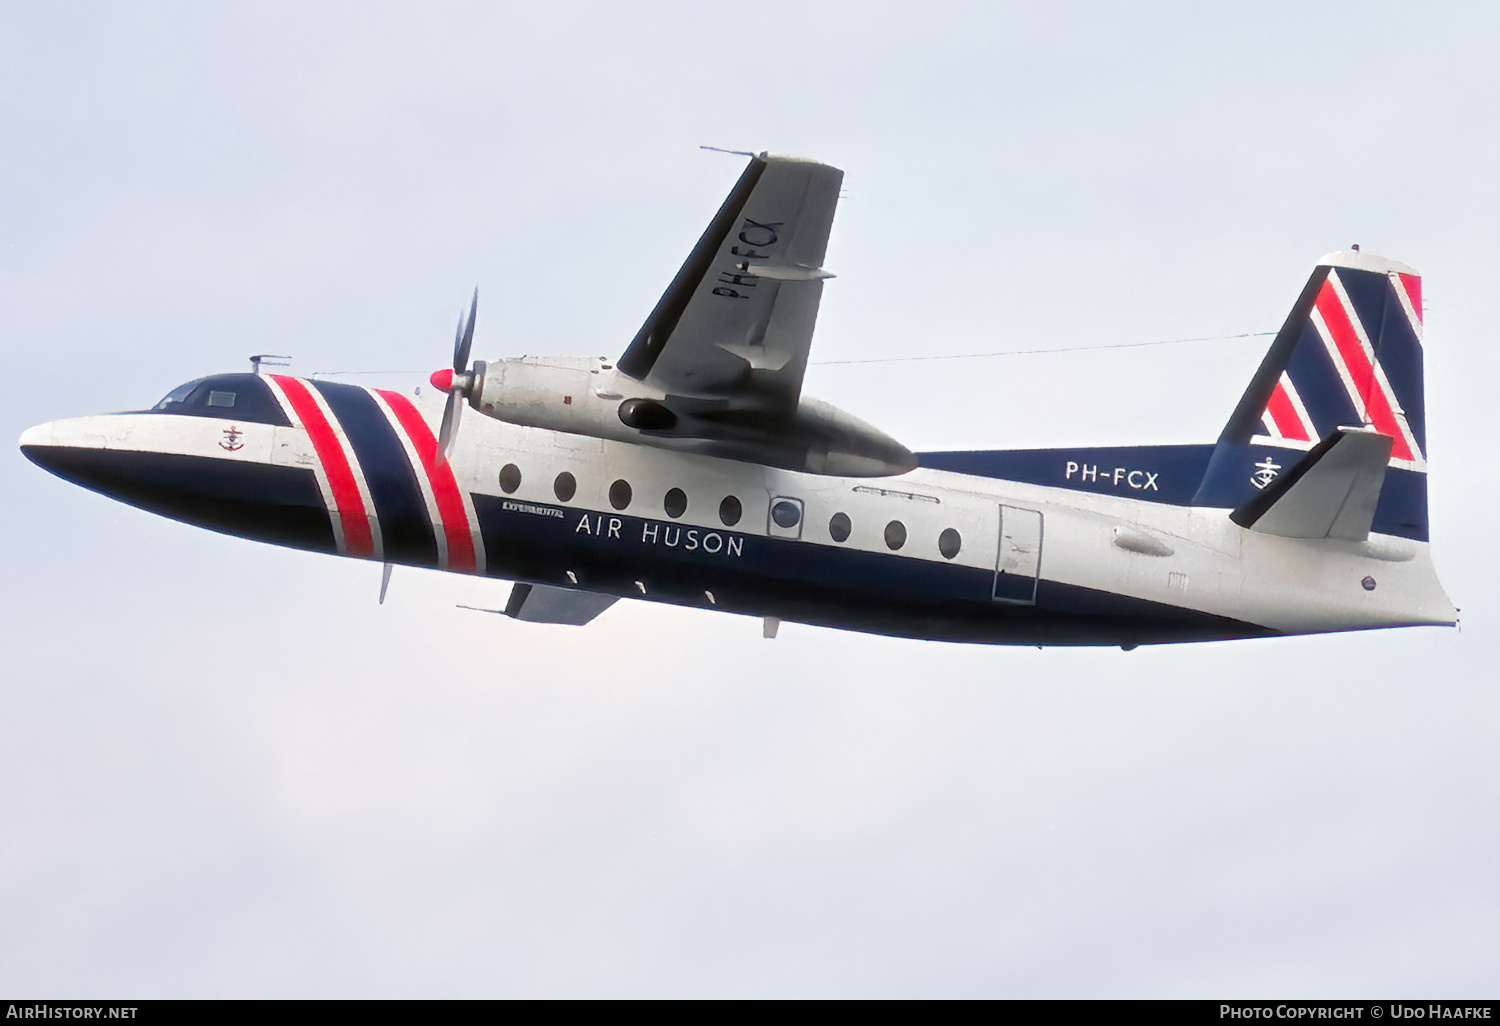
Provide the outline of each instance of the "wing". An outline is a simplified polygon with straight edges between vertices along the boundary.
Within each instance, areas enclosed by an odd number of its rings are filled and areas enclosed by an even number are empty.
[[[720,403],[729,409],[787,417],[796,412],[826,271],[821,269],[844,172],[804,159],[762,153],[756,155],[617,365],[622,372],[667,395]]]

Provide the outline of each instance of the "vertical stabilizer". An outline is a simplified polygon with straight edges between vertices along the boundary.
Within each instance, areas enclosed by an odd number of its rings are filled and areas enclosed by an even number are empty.
[[[1422,343],[1422,289],[1420,276],[1409,266],[1349,249],[1327,255],[1318,265],[1220,436],[1196,500],[1205,505],[1241,507],[1300,462],[1304,454],[1345,427],[1374,431],[1391,439],[1388,470],[1372,530],[1422,540],[1427,538],[1426,480],[1427,452]]]

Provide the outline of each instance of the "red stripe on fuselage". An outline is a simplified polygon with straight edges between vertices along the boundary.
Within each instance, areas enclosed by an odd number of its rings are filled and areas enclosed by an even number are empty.
[[[1311,441],[1293,404],[1282,383],[1277,382],[1266,408],[1282,438],[1298,441]]]
[[[1390,402],[1376,377],[1371,357],[1367,353],[1330,281],[1325,280],[1317,298],[1316,307],[1324,322],[1357,392],[1364,403],[1366,420],[1379,431],[1393,438],[1392,458],[1408,460],[1414,459]]]
[[[303,381],[289,376],[271,375],[284,392],[303,427],[308,433],[328,480],[342,528],[348,556],[369,557],[374,555],[374,544],[368,515],[346,453],[328,420]]]
[[[437,441],[430,427],[412,403],[403,394],[377,389],[378,394],[386,400],[419,457],[422,471],[430,482],[447,543],[449,570],[474,571],[478,565],[467,511],[455,477],[449,464],[437,462]]]

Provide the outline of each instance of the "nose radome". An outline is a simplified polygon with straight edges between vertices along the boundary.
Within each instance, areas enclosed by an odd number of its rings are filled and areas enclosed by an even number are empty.
[[[55,428],[56,422],[50,422],[28,428],[19,438],[19,446],[23,455],[34,464],[51,473],[59,474],[58,462],[55,458],[59,451]]]
[[[24,432],[19,443],[23,450],[40,447],[63,447],[101,449],[107,446],[109,437],[124,428],[129,428],[131,418],[116,414],[94,415],[56,420],[33,427]]]
[[[106,414],[61,419],[29,429],[20,438],[22,452],[32,463],[61,479],[118,500],[149,509],[165,493],[171,493],[177,482],[142,479],[142,474],[160,468],[164,458],[170,460],[170,455],[131,446],[116,448],[110,443],[130,435],[138,418],[124,414]]]
[[[39,446],[45,446],[53,444],[53,422],[49,422],[32,427],[23,432],[18,442],[24,454],[27,449]]]
[[[19,444],[22,454],[35,465],[66,480],[75,480],[68,465],[70,455],[77,451],[74,447],[58,443],[53,422],[31,427],[22,434]]]
[[[110,430],[120,415],[96,415],[57,420],[33,427],[24,432],[19,441],[20,450],[31,462],[56,475],[79,483],[80,468],[91,467],[105,457]]]
[[[49,472],[73,481],[68,465],[68,458],[78,447],[78,440],[70,437],[74,432],[68,430],[68,423],[64,421],[54,421],[28,428],[20,437],[19,446],[23,455],[34,464]],[[102,448],[102,436],[99,441]]]

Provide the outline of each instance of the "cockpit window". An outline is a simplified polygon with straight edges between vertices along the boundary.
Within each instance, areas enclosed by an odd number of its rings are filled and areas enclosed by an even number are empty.
[[[179,386],[171,391],[158,403],[152,407],[152,411],[163,412],[171,410],[173,406],[184,403],[196,387],[201,383],[202,379],[198,379]]]
[[[193,380],[174,389],[152,408],[152,412],[168,413],[287,426],[291,423],[279,403],[264,380],[253,374],[226,374]]]

